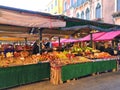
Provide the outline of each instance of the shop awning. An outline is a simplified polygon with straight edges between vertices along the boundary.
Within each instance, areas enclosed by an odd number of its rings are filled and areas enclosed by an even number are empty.
[[[63,43],[68,43],[77,42],[77,40],[75,39],[66,39],[68,40],[64,40]]]
[[[107,32],[98,32],[100,33],[96,33],[92,34],[92,39],[93,41],[105,34]],[[78,40],[79,41],[90,41],[90,34]]]
[[[61,40],[60,38],[60,43],[62,43],[67,40],[69,39],[62,38]],[[58,39],[57,41],[51,43],[59,43]]]
[[[15,32],[21,35],[20,36],[21,38],[22,34],[30,34],[30,31],[32,31],[34,27],[35,28],[38,30],[38,29],[42,28],[44,29],[42,33],[43,34],[51,36],[49,37],[55,36],[59,36],[64,37],[62,36],[69,35],[73,36],[77,33],[81,33],[80,34],[81,37],[83,32],[83,36],[87,35],[91,30],[96,30],[96,29],[100,31],[104,31],[104,32],[113,30],[117,28],[117,30],[120,26],[118,25],[104,23],[100,23],[92,21],[80,19],[74,18],[70,18],[65,16],[59,15],[52,15],[47,13],[31,11],[27,10],[20,9],[3,6],[0,6],[0,31],[5,32]],[[31,34],[35,34],[37,33],[33,33]],[[28,36],[23,36],[25,37],[29,36],[27,35]]]
[[[103,41],[112,40],[116,37],[120,35],[120,30],[116,31],[114,31],[108,32],[101,36],[95,39],[95,41]]]
[[[4,24],[15,25],[20,26],[31,27],[46,28],[62,27],[65,27],[66,25],[66,23],[63,19],[62,21],[59,15],[53,15],[46,13],[39,12],[26,10],[20,9],[9,7],[4,6],[0,6],[0,24]]]

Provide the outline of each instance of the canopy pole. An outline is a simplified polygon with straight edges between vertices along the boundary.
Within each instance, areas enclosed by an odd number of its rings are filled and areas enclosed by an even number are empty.
[[[91,31],[90,33],[90,45],[91,49],[93,45],[93,35]]]
[[[25,39],[25,45],[27,45],[27,37],[23,38]]]
[[[59,49],[61,47],[60,43],[60,39],[62,38],[58,37]]]
[[[39,54],[42,54],[42,32],[43,28],[40,28],[39,31],[39,38],[40,42],[39,49]]]

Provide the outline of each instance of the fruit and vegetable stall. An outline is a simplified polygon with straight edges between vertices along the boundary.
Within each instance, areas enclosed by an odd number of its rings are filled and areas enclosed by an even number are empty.
[[[101,53],[94,57],[96,58],[94,60],[93,57],[88,59],[87,57],[79,56],[74,56],[76,55],[67,51],[62,52],[58,52],[56,51],[48,53],[44,53],[41,55],[29,55],[29,52],[25,51],[21,51],[20,53],[19,51],[19,56],[15,57],[13,57],[13,55],[1,59],[0,66],[0,80],[1,78],[0,88],[6,88],[14,86],[19,85],[30,83],[38,81],[45,79],[49,80],[50,78],[51,83],[55,84],[59,84],[65,81],[83,76],[89,75],[94,73],[107,71],[115,69],[116,71],[117,67],[117,62],[116,60],[120,57],[114,56],[112,56],[107,53],[104,52],[101,57]],[[104,58],[103,56],[104,54]]]
[[[0,89],[2,89],[25,84],[34,82],[39,81],[45,79],[49,80],[50,78],[50,82],[54,84],[59,84],[71,79],[77,78],[99,72],[103,72],[111,70],[116,70],[117,68],[117,60],[120,57],[116,56],[112,56],[109,54],[105,52],[99,52],[99,50],[97,50],[87,47],[82,48],[78,47],[74,47],[70,49],[71,50],[61,52],[53,51],[53,52],[38,54],[33,55],[29,53],[29,52],[25,50],[21,50],[18,52],[10,53],[6,53],[6,57],[1,52],[0,59]],[[5,29],[7,32],[7,36],[9,32],[15,32],[20,33],[18,34],[22,36],[26,35],[24,33],[32,32],[32,33],[36,31],[36,27],[40,35],[40,51],[42,48],[42,32],[49,35],[55,33],[54,35],[65,34],[69,35],[73,34],[73,31],[74,30],[65,31],[61,32],[58,28],[67,26],[68,27],[79,25],[88,24],[92,23],[93,25],[93,22],[89,22],[83,20],[81,24],[80,23],[81,20],[67,18],[62,16],[53,16],[49,14],[44,14],[44,13],[28,11],[24,10],[12,9],[1,7],[3,8],[0,8],[2,15],[0,18],[0,22],[3,24],[0,24],[0,29],[1,27],[3,31],[6,35]],[[58,27],[56,31],[51,29],[52,27],[56,29],[56,27]],[[1,19],[3,18],[9,18],[9,20]],[[95,25],[99,26],[99,22],[97,25],[95,21]],[[12,22],[12,25],[7,25],[11,23],[8,22]],[[30,37],[30,33],[29,35],[27,34],[26,36]],[[110,25],[110,27],[114,26],[115,25]],[[46,29],[47,28],[48,30],[43,30],[44,28]],[[105,24],[101,24],[102,27]],[[8,35],[10,36],[14,33],[10,34]],[[74,32],[78,32],[77,30]],[[48,29],[49,26],[50,29]]]
[[[53,84],[57,84],[56,85],[67,81],[68,80],[79,78],[84,76],[91,75],[97,73],[99,73],[107,71],[112,71],[117,70],[118,66],[117,65],[117,60],[119,57],[109,55],[108,53],[102,52],[104,56],[101,56],[101,53],[97,55],[100,57],[94,56],[97,58],[92,59],[94,58],[89,59],[85,57],[81,56],[78,56],[74,57],[74,55],[69,54],[69,53],[65,55],[64,53],[56,54],[57,55],[58,55],[62,58],[56,59],[58,60],[52,61],[50,62],[51,66],[51,76],[50,80]]]

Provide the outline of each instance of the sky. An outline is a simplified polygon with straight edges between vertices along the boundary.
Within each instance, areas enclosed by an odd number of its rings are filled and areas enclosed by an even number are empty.
[[[52,0],[0,0],[0,5],[12,7],[23,9],[35,11],[40,11],[45,10],[46,5]]]

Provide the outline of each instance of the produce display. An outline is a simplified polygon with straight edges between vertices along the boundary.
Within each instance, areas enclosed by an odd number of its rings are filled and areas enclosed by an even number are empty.
[[[81,47],[73,46],[71,50],[71,52],[75,54],[79,54],[84,56],[88,55],[92,53],[96,53],[101,51],[94,49],[90,47]]]
[[[91,62],[91,60],[81,56],[76,56],[75,58],[75,55],[71,53],[61,52],[57,53],[59,52],[55,52],[54,55],[57,56],[57,59],[52,60],[50,61],[52,66],[62,66],[68,64],[82,63],[87,62]]]
[[[15,66],[20,65],[35,64],[40,62],[44,62],[52,60],[57,60],[58,58],[58,57],[50,53],[48,55],[48,53],[40,55],[39,54],[35,55],[29,55],[29,52],[25,51],[20,51],[22,52],[14,52],[14,56],[13,57],[13,53],[8,52],[5,58],[3,54],[1,54],[0,58],[1,56],[0,60],[1,58],[0,63],[0,67],[4,67]]]
[[[115,56],[111,56],[109,53],[105,52],[101,52],[98,50],[88,47],[81,48],[79,47],[73,47],[71,51],[73,52],[71,53],[78,54],[79,54],[84,57],[91,59],[101,59],[108,58],[112,58]]]
[[[96,59],[102,59],[106,58],[110,58],[114,57],[109,54],[110,53],[104,52],[98,52],[100,53],[96,53],[90,54],[86,56],[87,58]]]
[[[18,52],[17,51],[13,53],[12,51],[12,53],[10,52],[6,53],[6,56],[4,56],[4,53],[1,53],[0,58],[0,67],[7,67],[12,66],[23,65],[32,64],[36,64],[40,62],[50,62],[51,66],[61,66],[69,64],[83,63],[88,62],[92,62],[94,58],[95,59],[113,58],[114,57],[109,54],[105,52],[101,52],[98,50],[93,49],[89,47],[79,48],[81,47],[75,47],[73,46],[70,50],[66,51],[60,52],[55,51],[47,53],[43,53],[41,56],[40,54],[32,55],[27,51],[25,50]],[[81,55],[76,55],[79,54]]]
[[[5,57],[1,55],[0,66],[0,67],[4,67],[13,66],[20,65],[35,64],[41,62],[50,62],[52,66],[53,65],[58,66],[69,64],[78,63],[88,62],[92,61],[86,58],[81,56],[77,57],[75,57],[75,55],[71,53],[65,52],[55,52],[57,51],[50,53],[43,53],[41,56],[40,54],[34,55],[29,55],[29,52],[25,51],[20,51],[22,52],[15,52],[13,57],[13,54],[8,52],[7,55],[7,57]]]

